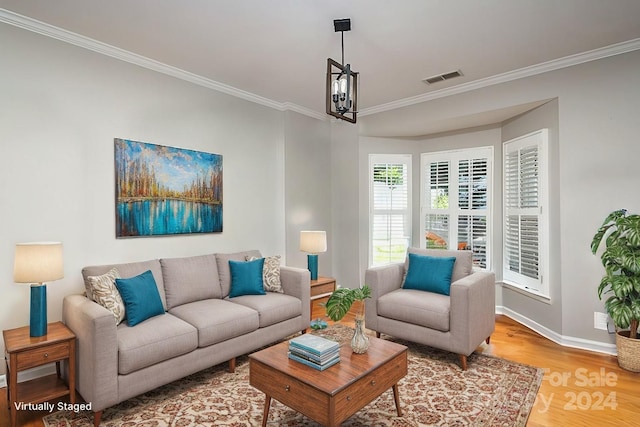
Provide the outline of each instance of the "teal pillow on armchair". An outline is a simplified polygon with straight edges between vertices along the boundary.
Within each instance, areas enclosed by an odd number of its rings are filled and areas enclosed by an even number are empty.
[[[435,257],[408,253],[409,265],[405,280],[403,284],[403,289],[414,289],[447,295],[450,295],[450,288],[453,269],[456,257]]]

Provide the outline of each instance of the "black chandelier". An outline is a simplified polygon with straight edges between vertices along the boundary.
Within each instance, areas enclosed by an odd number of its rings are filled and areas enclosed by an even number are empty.
[[[350,19],[334,20],[334,28],[335,32],[341,32],[342,40],[342,60],[341,64],[328,57],[327,62],[326,89],[326,113],[332,116],[356,124],[357,112],[358,73],[352,70],[350,64],[342,65],[344,62],[344,31],[351,31],[351,26]]]

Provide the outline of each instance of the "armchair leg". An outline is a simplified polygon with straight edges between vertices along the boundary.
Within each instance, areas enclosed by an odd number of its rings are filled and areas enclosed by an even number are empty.
[[[467,370],[467,356],[463,355],[464,354],[459,354],[459,357],[462,370],[465,371]]]
[[[99,427],[103,412],[102,410],[100,411],[94,412],[94,427]]]
[[[233,373],[235,372],[236,364],[236,358],[234,357],[228,361],[228,371],[229,373]]]
[[[381,334],[380,332],[376,332],[376,338],[380,338]]]
[[[490,344],[490,338],[492,337],[488,336],[490,337],[487,337],[485,341],[487,343],[485,344]]]

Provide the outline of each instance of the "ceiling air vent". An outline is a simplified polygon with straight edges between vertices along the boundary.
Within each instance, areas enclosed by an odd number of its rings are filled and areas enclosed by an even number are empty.
[[[436,83],[462,76],[463,75],[460,70],[456,70],[454,71],[453,71],[434,76],[423,79],[422,81],[427,84],[432,84]]]

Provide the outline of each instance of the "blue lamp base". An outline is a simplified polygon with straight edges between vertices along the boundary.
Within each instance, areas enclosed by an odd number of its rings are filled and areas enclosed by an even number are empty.
[[[30,306],[30,337],[39,337],[47,334],[47,308],[46,285],[34,284],[31,285]]]
[[[318,276],[318,255],[316,254],[308,254],[308,270],[310,271],[311,275],[311,280],[317,280]]]

